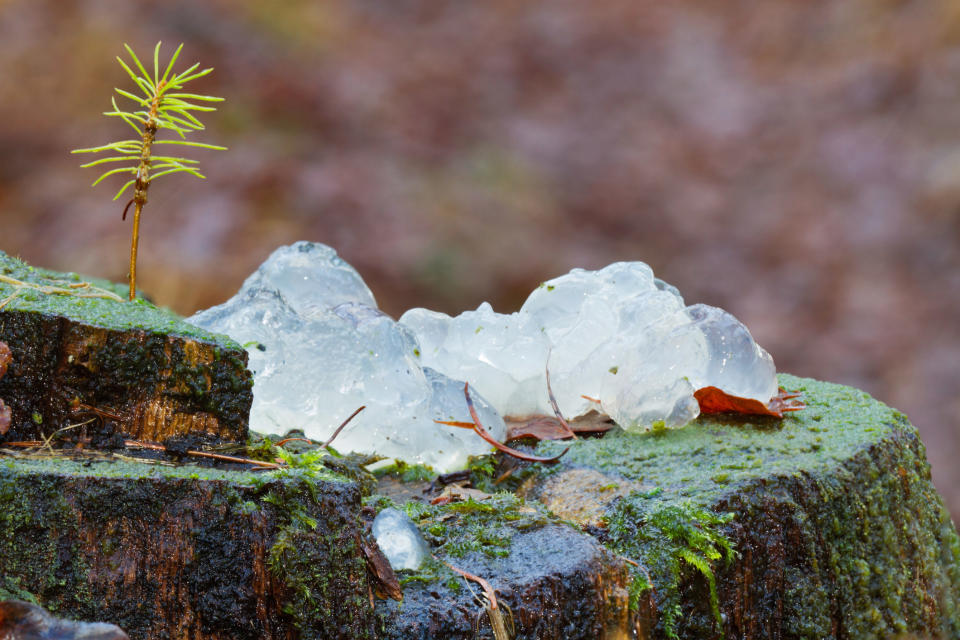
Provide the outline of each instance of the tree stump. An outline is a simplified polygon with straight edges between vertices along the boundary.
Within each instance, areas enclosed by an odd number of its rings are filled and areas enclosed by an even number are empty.
[[[615,433],[603,439],[576,441],[558,467],[530,481],[523,491],[559,512],[586,522],[601,520],[604,528],[592,529],[623,553],[647,562],[656,592],[646,592],[655,602],[656,616],[637,615],[633,623],[638,637],[667,638],[667,603],[674,603],[672,631],[680,638],[794,639],[809,638],[888,638],[908,634],[943,638],[960,636],[960,538],[933,484],[923,444],[904,415],[852,388],[782,375],[781,386],[802,392],[807,408],[780,421],[732,416],[704,417],[682,429],[643,434]],[[713,562],[720,621],[711,610],[709,581],[689,563],[680,561],[677,584],[671,586],[669,559],[642,553],[658,540],[646,540],[643,527],[650,526],[649,513],[682,503],[733,516],[722,529],[737,551],[731,563]],[[606,476],[606,480],[593,479],[593,496],[585,486],[574,499],[563,488],[586,470]],[[542,443],[539,454],[557,453],[560,443]],[[597,505],[590,514],[575,510],[584,501]],[[643,541],[631,549],[630,538]]]
[[[277,472],[230,472],[190,466],[167,467],[154,464],[38,457],[27,459],[0,458],[0,600],[34,598],[56,615],[79,620],[96,620],[117,624],[135,640],[190,638],[209,640],[286,640],[292,638],[374,638],[374,619],[359,535],[360,490],[356,484],[332,473],[304,475],[296,470]]]
[[[59,429],[93,420],[137,440],[160,441],[174,437],[192,436],[210,440],[245,441],[252,394],[252,376],[246,369],[247,353],[226,336],[217,336],[190,325],[177,316],[140,299],[130,302],[118,298],[125,288],[102,280],[81,280],[79,276],[36,269],[0,252],[0,340],[11,348],[13,361],[0,383],[0,395],[11,410],[11,425],[6,441],[43,439]]]

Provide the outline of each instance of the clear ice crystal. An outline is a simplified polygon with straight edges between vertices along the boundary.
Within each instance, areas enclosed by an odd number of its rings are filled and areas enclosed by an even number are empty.
[[[282,434],[297,427],[316,440],[326,440],[343,420],[361,405],[367,406],[338,437],[333,446],[341,450],[373,453],[431,466],[440,473],[464,467],[469,456],[489,453],[491,447],[470,430],[438,424],[436,420],[470,422],[463,389],[467,380],[482,424],[501,442],[507,433],[502,415],[524,416],[551,412],[545,374],[548,364],[553,392],[564,415],[572,418],[597,408],[626,429],[641,430],[655,425],[680,426],[699,415],[694,390],[713,385],[731,394],[767,402],[778,391],[772,357],[755,343],[746,327],[726,311],[704,305],[686,306],[677,289],[655,277],[649,266],[641,262],[618,262],[596,271],[577,269],[540,285],[514,314],[499,314],[487,303],[454,317],[424,309],[410,309],[397,322],[376,308],[375,299],[357,272],[323,244],[300,242],[277,249],[228,302],[195,315],[189,321],[209,330],[230,335],[248,350],[255,382],[250,424],[254,431]]]
[[[577,269],[543,284],[532,292],[519,311],[511,315],[497,314],[487,303],[453,318],[422,309],[411,309],[400,318],[400,323],[409,327],[424,346],[422,362],[450,376],[466,378],[504,415],[520,416],[551,412],[544,370],[549,367],[552,388],[562,413],[571,418],[599,408],[626,429],[645,429],[657,424],[680,427],[700,414],[693,392],[703,386],[716,386],[733,395],[768,401],[777,391],[775,370],[771,356],[756,344],[744,325],[726,311],[704,305],[686,306],[676,288],[654,277],[649,265],[639,262],[620,262],[596,271]]]
[[[353,302],[376,308],[376,303],[372,293],[356,270],[339,256],[334,249],[324,244],[301,241],[292,245],[279,247],[245,282],[241,290],[273,290],[281,293],[286,303],[300,315],[305,316],[324,311],[342,303]]]
[[[367,407],[342,431],[332,445],[339,450],[372,453],[431,466],[440,473],[464,467],[469,456],[490,453],[491,447],[470,430],[438,424],[433,419],[470,421],[464,394],[464,383],[423,367],[419,361],[420,347],[412,332],[373,306],[356,300],[374,301],[357,273],[328,247],[304,243],[278,249],[228,302],[194,315],[189,321],[206,329],[231,336],[249,351],[249,366],[254,375],[254,396],[249,428],[260,433],[283,434],[298,427],[309,437],[324,442],[347,416],[362,405]],[[486,429],[499,440],[505,437],[506,426],[498,413],[476,392],[471,395]],[[293,265],[296,275],[288,277],[276,263]],[[303,262],[304,255],[312,256],[313,262]]]
[[[415,570],[419,568],[429,553],[427,545],[421,533],[413,521],[406,514],[395,508],[389,507],[382,510],[375,518],[372,525],[372,533],[378,545],[395,571],[403,569]]]

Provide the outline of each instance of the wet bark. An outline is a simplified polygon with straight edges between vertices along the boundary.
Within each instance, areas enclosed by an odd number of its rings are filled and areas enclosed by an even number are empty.
[[[249,410],[252,400],[250,373],[246,369],[247,353],[239,347],[229,348],[196,338],[172,334],[164,335],[140,328],[106,329],[66,317],[42,313],[0,310],[0,339],[10,347],[13,361],[0,383],[0,395],[12,413],[6,441],[43,439],[60,429],[88,421],[88,431],[106,426],[137,440],[160,441],[173,437],[196,436],[211,440],[245,441]]]
[[[363,557],[355,541],[358,535],[359,490],[352,481],[271,477],[258,480],[254,474],[117,462],[83,462],[9,459],[0,464],[0,594],[29,594],[59,615],[79,620],[116,623],[135,640],[190,638],[209,640],[285,640],[293,638],[373,638],[373,618]]]

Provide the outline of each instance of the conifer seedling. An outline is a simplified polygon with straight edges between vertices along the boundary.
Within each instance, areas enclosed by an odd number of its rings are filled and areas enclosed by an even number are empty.
[[[93,187],[109,176],[119,174],[131,176],[114,197],[116,201],[128,188],[133,187],[133,196],[123,209],[123,220],[132,204],[134,209],[129,278],[129,300],[135,300],[136,271],[140,218],[147,199],[147,191],[152,181],[162,176],[178,173],[187,173],[200,178],[206,178],[198,170],[198,161],[181,157],[157,155],[153,153],[153,145],[176,145],[225,151],[226,147],[186,140],[187,134],[205,129],[194,113],[216,111],[215,107],[197,103],[221,102],[223,98],[182,92],[184,84],[210,74],[213,68],[198,70],[199,62],[180,73],[172,73],[173,67],[182,49],[183,43],[175,51],[161,75],[159,61],[161,42],[155,45],[153,60],[153,74],[149,73],[131,48],[125,44],[137,73],[118,55],[117,60],[136,85],[137,92],[114,89],[119,95],[139,105],[132,111],[123,111],[117,104],[116,97],[112,98],[113,111],[104,112],[105,116],[118,117],[131,126],[140,138],[122,140],[96,147],[72,150],[72,153],[94,153],[105,152],[116,154],[101,158],[80,166],[89,167],[105,164],[121,163],[126,166],[107,170],[93,183]],[[157,133],[163,129],[173,130],[180,138],[168,139],[157,139]]]

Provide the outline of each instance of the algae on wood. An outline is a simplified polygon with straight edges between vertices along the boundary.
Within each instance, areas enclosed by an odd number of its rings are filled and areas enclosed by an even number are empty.
[[[856,389],[783,375],[780,382],[786,389],[802,391],[808,408],[780,421],[734,417],[705,417],[682,429],[645,434],[615,433],[603,439],[577,441],[558,467],[544,472],[560,475],[582,467],[607,474],[613,487],[636,482],[656,489],[637,492],[601,507],[608,530],[601,534],[617,551],[649,563],[660,611],[656,619],[636,621],[640,636],[666,637],[664,603],[678,598],[673,630],[679,638],[835,638],[886,638],[909,632],[951,638],[960,634],[960,538],[932,482],[923,444],[906,417]],[[714,566],[722,626],[710,610],[708,582],[691,566],[683,567],[678,584],[670,585],[669,558],[650,558],[638,532],[652,511],[685,502],[721,514],[734,514],[722,531],[733,542],[738,556],[728,565],[718,561]],[[548,454],[559,449],[558,443],[543,443],[537,453]],[[549,492],[549,482],[534,482]]]
[[[359,548],[359,487],[334,474],[289,470],[278,472],[227,472],[190,466],[170,467],[139,463],[98,461],[86,464],[65,459],[30,460],[0,458],[0,586],[18,597],[31,596],[58,616],[115,623],[135,639],[200,638],[211,640],[277,640],[291,638],[373,638],[374,625],[363,558]]]
[[[175,314],[139,299],[133,302],[43,292],[36,286],[66,289],[82,281],[79,276],[36,269],[0,252],[0,302],[0,341],[8,343],[14,359],[6,376],[0,382],[0,394],[13,413],[7,440],[30,440],[45,437],[57,430],[95,417],[111,422],[114,429],[136,439],[159,441],[172,437],[194,436],[242,442],[246,439],[248,415],[252,399],[252,376],[246,368],[247,353],[229,338],[211,334],[186,323]],[[91,283],[107,291],[122,292],[121,286],[97,279]],[[12,279],[34,286],[16,286]]]

